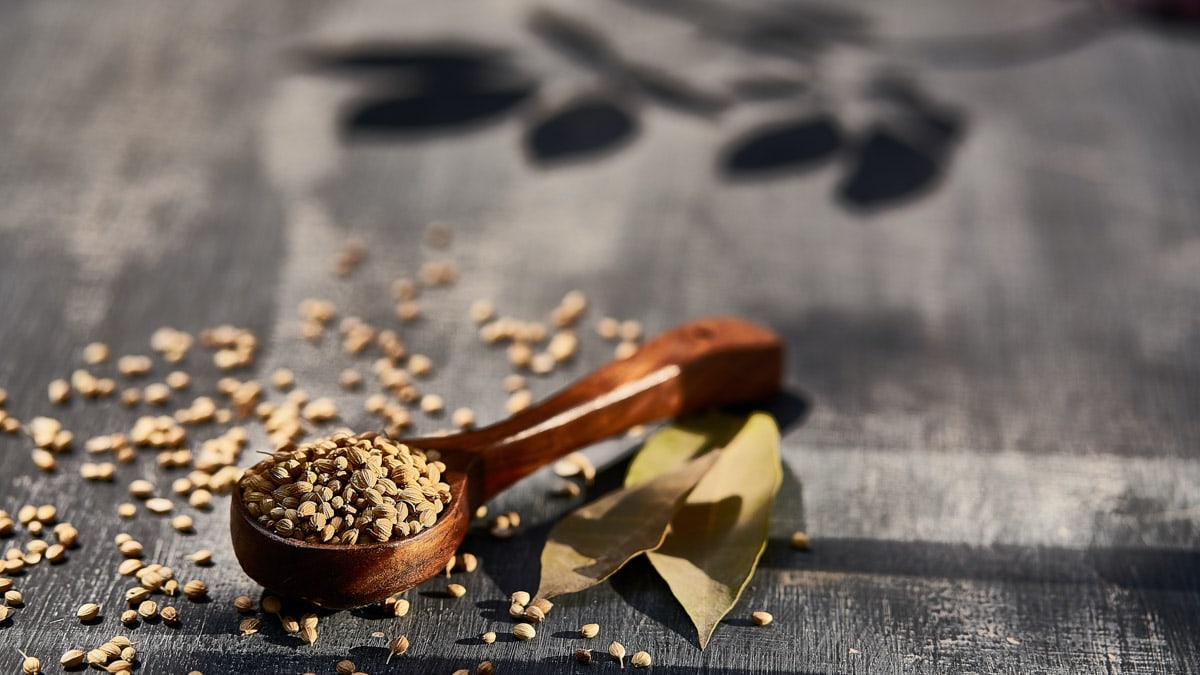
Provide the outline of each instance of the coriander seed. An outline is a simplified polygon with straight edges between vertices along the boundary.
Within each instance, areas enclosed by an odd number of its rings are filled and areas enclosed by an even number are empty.
[[[161,608],[160,615],[164,623],[169,626],[177,626],[179,621],[178,611],[175,607],[171,606]]]
[[[254,634],[259,630],[261,623],[259,619],[251,617],[244,619],[240,622],[238,627],[239,633],[243,636]]]
[[[524,618],[528,620],[532,623],[542,623],[545,619],[545,613],[539,608],[535,606],[530,606],[525,609]]]
[[[585,664],[590,664],[592,661],[592,649],[578,649],[575,653],[575,659],[578,663]]]
[[[158,616],[158,606],[154,601],[146,600],[139,604],[137,610],[139,615],[144,619],[151,620]]]
[[[447,585],[447,593],[454,598],[460,598],[466,594],[466,588],[459,584],[452,583]]]
[[[584,638],[590,639],[596,637],[599,632],[599,625],[594,623],[593,623],[583,625],[580,629],[580,635]]]
[[[119,517],[127,519],[135,517],[137,512],[136,505],[126,502],[118,505],[117,512]]]
[[[751,618],[754,623],[759,626],[764,626],[773,622],[773,615],[765,611],[756,611],[751,614]]]
[[[23,596],[21,592],[15,589],[7,590],[4,595],[5,603],[11,607],[21,607],[23,604]]]
[[[183,592],[186,598],[193,600],[201,600],[208,596],[208,588],[205,582],[194,578],[183,585]]]
[[[86,623],[94,620],[99,616],[100,606],[95,603],[85,603],[78,608],[76,615],[79,621]]]
[[[136,626],[139,620],[137,611],[132,609],[128,609],[123,611],[120,617],[120,620],[122,624],[128,627],[132,627]]]
[[[172,517],[171,524],[176,531],[183,533],[188,533],[193,532],[193,520],[190,516],[183,514]]]
[[[103,649],[98,648],[87,651],[86,658],[89,664],[102,667],[107,663],[110,657]]]
[[[293,617],[289,615],[282,615],[280,619],[281,626],[285,633],[292,634],[298,634],[301,628],[298,621]]]
[[[476,668],[476,675],[494,675],[495,671],[495,666],[493,662],[489,660],[490,661],[483,661],[478,664]]]
[[[60,664],[65,668],[73,668],[83,664],[87,654],[83,651],[78,649],[68,649],[60,658]]]
[[[494,643],[497,637],[496,633],[493,631],[488,631],[481,635],[481,640],[486,644],[490,644]]]
[[[809,539],[806,533],[802,531],[796,531],[791,536],[790,543],[792,548],[798,551],[807,551],[810,547]]]
[[[512,630],[513,635],[520,640],[529,640],[536,637],[536,630],[530,623],[517,623]]]
[[[338,675],[352,675],[357,671],[355,664],[349,660],[341,660],[335,666],[335,670]]]
[[[170,512],[173,508],[173,503],[168,499],[160,497],[149,498],[145,503],[146,508],[153,513],[161,515]]]
[[[646,668],[650,666],[652,661],[650,654],[645,651],[637,651],[631,658],[631,664],[637,668]]]
[[[254,610],[254,603],[248,596],[242,595],[235,598],[233,602],[235,608],[238,612],[243,614],[251,612]]]
[[[212,552],[206,549],[202,549],[197,551],[189,556],[190,560],[195,564],[199,566],[206,566],[211,564],[212,560]]]
[[[609,646],[608,651],[611,657],[619,663],[621,669],[625,668],[623,659],[626,653],[625,647],[618,642],[614,641]]]
[[[390,663],[390,659],[394,656],[402,655],[409,649],[409,640],[405,635],[401,635],[390,641],[388,646],[389,650],[389,655],[385,663]]]
[[[396,600],[392,607],[393,615],[397,617],[403,617],[410,611],[410,601],[403,598],[401,598]]]

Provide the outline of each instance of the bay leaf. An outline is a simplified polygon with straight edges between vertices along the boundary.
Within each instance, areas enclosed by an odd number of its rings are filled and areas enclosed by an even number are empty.
[[[632,459],[624,480],[624,486],[633,486],[662,474],[679,468],[695,457],[716,448],[723,447],[741,428],[745,419],[719,413],[711,413],[682,419],[653,433]]]
[[[694,487],[672,518],[669,533],[657,549],[646,554],[666,583],[696,626],[700,648],[706,647],[717,624],[736,603],[754,571],[767,542],[771,509],[782,480],[778,427],[771,415],[754,412],[723,450],[702,457],[717,455],[716,462]]]
[[[663,473],[638,485],[617,490],[570,513],[554,526],[543,549],[538,596],[548,598],[585,589],[606,579],[631,559],[661,544],[673,515],[687,494],[718,459],[713,453],[692,460],[673,471]]]

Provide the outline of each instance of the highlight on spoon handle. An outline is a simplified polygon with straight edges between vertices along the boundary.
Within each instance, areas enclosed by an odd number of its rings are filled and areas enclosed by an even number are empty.
[[[499,423],[470,434],[482,454],[472,465],[471,502],[477,505],[557,457],[641,424],[718,406],[755,401],[769,397],[779,391],[782,369],[782,344],[777,335],[761,325],[733,317],[713,317],[691,321],[664,332],[641,346],[631,357],[610,362],[542,402]]]

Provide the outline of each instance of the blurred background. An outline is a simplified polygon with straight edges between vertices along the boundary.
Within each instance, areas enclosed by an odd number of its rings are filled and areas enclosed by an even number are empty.
[[[563,636],[592,613],[639,633],[665,672],[1200,672],[1200,456],[1200,133],[1200,7],[1192,0],[1138,2],[917,0],[901,3],[729,0],[220,2],[0,3],[0,379],[11,418],[55,415],[79,440],[126,429],[145,409],[73,399],[64,410],[47,402],[46,384],[82,366],[81,347],[102,340],[117,354],[150,354],[149,336],[164,325],[194,334],[227,323],[257,336],[256,359],[236,377],[261,379],[286,366],[310,395],[333,398],[346,425],[377,428],[362,401],[378,387],[348,392],[337,380],[347,366],[369,375],[373,356],[346,354],[332,327],[322,341],[305,340],[301,302],[318,297],[380,329],[391,329],[436,365],[430,389],[487,424],[507,415],[505,350],[482,343],[467,308],[485,298],[503,315],[542,321],[571,289],[587,295],[578,357],[528,384],[537,399],[611,358],[615,345],[594,333],[598,318],[637,319],[648,336],[694,316],[741,314],[778,330],[787,346],[786,394],[766,404],[784,429],[785,480],[765,557],[742,602],[701,653],[686,617],[643,564],[559,605],[561,623],[536,642],[483,647],[470,639],[506,617],[497,600],[536,582],[537,556],[550,524],[606,485],[571,500],[546,500],[556,478],[544,470],[499,498],[530,524],[511,541],[472,534],[486,573],[462,603],[415,594],[407,669],[448,673],[490,657],[506,672],[567,672],[576,641]],[[239,640],[231,598],[258,592],[229,554],[223,503],[197,516],[198,534],[184,539],[148,516],[124,524],[114,515],[127,481],[144,476],[169,485],[150,456],[118,469],[117,483],[79,490],[79,447],[46,476],[32,468],[29,438],[0,434],[0,510],[49,501],[92,536],[64,570],[33,568],[21,579],[28,603],[0,627],[0,640],[53,662],[63,648],[118,629],[114,614],[101,628],[54,622],[74,611],[82,588],[121,604],[112,535],[136,527],[165,562],[205,545],[219,563],[206,577],[215,597],[179,629],[142,626],[143,672],[327,671],[346,654],[379,673],[397,620],[364,613],[330,615],[314,648],[275,632]],[[422,285],[419,318],[397,317],[396,279],[419,280],[430,263],[451,265],[454,283]],[[624,437],[588,450],[612,486],[637,439]],[[166,410],[215,389],[223,372],[193,353],[193,390]],[[765,607],[778,617],[770,631],[752,630],[741,617]],[[413,414],[415,432],[446,428],[448,418]],[[786,538],[804,529],[813,551],[792,552]],[[348,249],[363,260],[346,275],[335,269]],[[249,424],[250,449],[267,444],[266,431]],[[195,444],[226,428],[197,428]]]

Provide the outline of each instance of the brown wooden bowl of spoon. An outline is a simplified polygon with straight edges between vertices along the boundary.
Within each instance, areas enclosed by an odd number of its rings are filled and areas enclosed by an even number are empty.
[[[400,440],[413,448],[439,451],[447,468],[441,479],[450,485],[451,500],[434,525],[415,535],[387,541],[348,545],[309,543],[280,536],[260,525],[245,507],[240,483],[232,494],[231,529],[234,552],[246,573],[266,589],[332,609],[347,609],[371,604],[413,587],[442,572],[464,538],[474,510],[508,486],[563,455],[643,423],[719,406],[763,400],[779,391],[782,367],[782,345],[776,334],[761,326],[738,318],[718,317],[690,321],[663,333],[641,346],[632,356],[606,364],[537,405],[490,426],[454,435]]]

